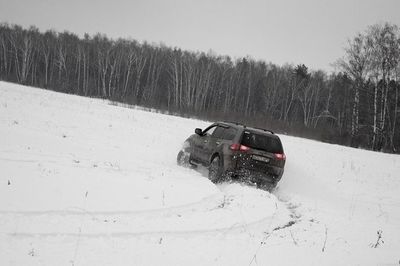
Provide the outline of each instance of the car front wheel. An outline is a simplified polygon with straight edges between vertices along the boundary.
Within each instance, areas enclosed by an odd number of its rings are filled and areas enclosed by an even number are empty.
[[[184,150],[183,150],[179,151],[179,152],[177,156],[177,163],[178,165],[187,167],[191,164],[189,163],[190,159],[190,153]]]

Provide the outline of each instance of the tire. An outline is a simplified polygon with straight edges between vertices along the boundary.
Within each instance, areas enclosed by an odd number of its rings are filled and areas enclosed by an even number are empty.
[[[216,183],[221,180],[223,170],[222,167],[222,163],[219,156],[218,155],[214,157],[213,158],[208,169],[209,171],[209,179],[214,183]]]
[[[186,151],[182,150],[178,152],[177,159],[177,164],[180,166],[189,167],[190,163],[190,153]]]

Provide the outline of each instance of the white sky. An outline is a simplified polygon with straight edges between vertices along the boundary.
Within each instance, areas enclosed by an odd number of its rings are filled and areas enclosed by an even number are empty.
[[[35,25],[41,30],[54,29],[58,31],[67,30],[82,35],[86,32],[92,34],[100,32],[114,38],[123,37],[130,37],[139,41],[147,41],[151,43],[163,43],[168,46],[179,47],[186,50],[207,52],[212,49],[216,54],[229,55],[234,58],[248,55],[254,58],[278,64],[291,63],[296,64],[303,63],[312,69],[334,70],[330,65],[344,54],[343,49],[346,45],[347,39],[351,38],[358,32],[364,31],[368,25],[387,21],[400,26],[400,0],[330,0],[280,0],[170,0],[91,0],[0,0],[0,21],[18,24],[24,26]]]

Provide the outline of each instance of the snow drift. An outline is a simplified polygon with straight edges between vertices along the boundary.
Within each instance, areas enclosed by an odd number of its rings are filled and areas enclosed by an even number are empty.
[[[236,183],[226,183],[215,185],[199,172],[176,166],[176,155],[183,141],[197,127],[205,127],[210,123],[115,106],[106,101],[62,94],[8,83],[0,82],[0,265],[224,265],[363,264],[398,264],[400,245],[400,157],[333,145],[287,136],[280,136],[288,158],[284,175],[278,189],[272,194],[254,187]]]

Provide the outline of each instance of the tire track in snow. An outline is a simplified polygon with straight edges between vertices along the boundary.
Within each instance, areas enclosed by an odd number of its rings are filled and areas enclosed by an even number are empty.
[[[200,200],[195,202],[163,208],[159,208],[146,210],[137,210],[115,211],[92,211],[88,210],[78,207],[72,207],[62,210],[31,211],[0,211],[0,215],[14,215],[31,216],[29,217],[38,216],[48,215],[59,216],[78,216],[83,215],[94,216],[121,215],[135,215],[158,214],[168,213],[172,211],[176,212],[180,210],[183,211],[186,209],[192,209],[193,207],[200,206],[207,204],[210,204],[219,199],[223,199],[223,195],[219,193],[215,193]]]
[[[104,212],[68,211],[20,212],[0,212],[0,221],[3,225],[1,232],[10,237],[50,237],[54,236],[77,237],[136,237],[146,235],[170,235],[177,234],[181,235],[229,232],[245,232],[251,228],[273,224],[273,228],[281,226],[291,221],[290,212],[285,205],[278,201],[275,197],[261,198],[266,192],[255,193],[256,197],[249,201],[243,201],[243,195],[221,191],[223,192],[212,195],[198,202],[164,209],[127,212]],[[277,210],[278,215],[269,213],[267,208],[265,213],[258,213],[261,208],[271,205],[280,207]],[[21,230],[15,231],[14,223],[18,223]],[[78,228],[82,228],[82,232],[76,233]],[[248,213],[248,206],[254,208]],[[229,191],[231,185],[224,187]],[[255,205],[256,200],[261,201]],[[269,230],[269,226],[263,230]],[[207,217],[205,222],[203,216]],[[82,215],[87,217],[82,219]]]
[[[37,233],[33,232],[27,233],[22,232],[10,233],[5,233],[8,237],[17,238],[38,238],[61,237],[68,237],[75,238],[79,237],[88,238],[133,238],[147,236],[182,236],[208,234],[212,235],[219,234],[224,235],[228,233],[244,233],[246,234],[253,229],[257,232],[259,232],[258,228],[262,228],[263,233],[269,233],[266,231],[273,231],[277,228],[286,227],[287,224],[294,224],[293,220],[277,221],[274,224],[275,217],[271,216],[267,216],[259,220],[244,224],[236,223],[226,227],[204,229],[192,230],[159,230],[135,232],[126,231],[106,233],[65,233],[61,232],[49,233]],[[281,211],[277,211],[278,216]]]

